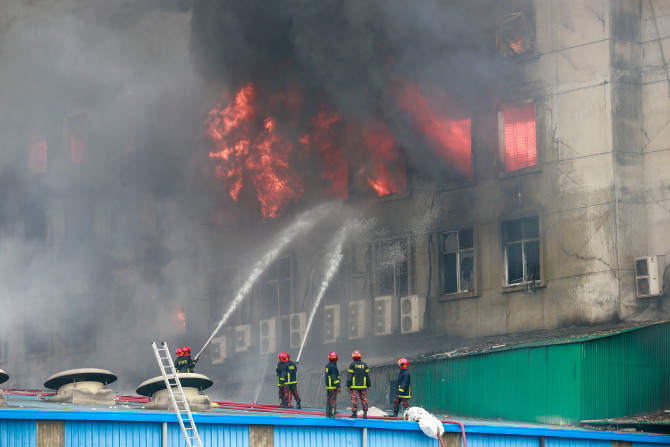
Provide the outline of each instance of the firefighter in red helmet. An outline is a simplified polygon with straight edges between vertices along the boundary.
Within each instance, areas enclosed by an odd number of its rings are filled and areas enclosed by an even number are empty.
[[[352,353],[353,361],[348,368],[347,389],[350,393],[352,406],[352,413],[351,418],[357,418],[357,398],[360,398],[361,404],[363,411],[363,418],[367,418],[368,405],[367,394],[367,390],[371,388],[371,382],[369,374],[369,368],[361,359],[362,357],[360,351],[356,350]]]
[[[400,403],[402,403],[406,410],[409,406],[408,400],[411,398],[411,378],[408,370],[409,362],[405,357],[398,360],[398,365],[400,370],[397,382],[396,396],[394,402],[393,416],[397,417],[399,410]]]
[[[280,402],[280,407],[288,408],[290,406],[291,394],[295,399],[297,409],[301,409],[301,400],[298,393],[297,386],[297,367],[296,363],[290,360],[289,354],[285,352],[281,352],[278,356],[279,361],[276,368],[277,376],[277,383]]]
[[[336,352],[330,352],[328,356],[328,362],[325,368],[325,382],[327,399],[326,406],[326,417],[333,418],[336,416],[336,402],[337,394],[341,392],[340,376],[337,365],[338,356]]]
[[[177,353],[178,357],[174,360],[174,366],[178,373],[192,373],[196,365],[197,361],[191,358],[191,350],[189,346],[185,346],[185,347],[177,349]]]

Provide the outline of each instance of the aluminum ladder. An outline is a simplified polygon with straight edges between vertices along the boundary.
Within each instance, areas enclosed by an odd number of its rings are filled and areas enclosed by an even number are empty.
[[[161,347],[157,346],[156,342],[152,342],[152,346],[169,394],[175,413],[177,416],[187,447],[201,447],[203,446],[196,427],[176,370],[167,345],[165,342],[161,342]],[[174,388],[178,389],[175,392]]]

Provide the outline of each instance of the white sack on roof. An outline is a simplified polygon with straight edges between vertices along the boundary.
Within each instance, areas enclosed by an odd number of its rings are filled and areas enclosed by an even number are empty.
[[[404,414],[404,418],[409,421],[417,421],[421,430],[428,436],[439,440],[444,432],[444,426],[437,418],[427,411],[420,407],[409,407]]]

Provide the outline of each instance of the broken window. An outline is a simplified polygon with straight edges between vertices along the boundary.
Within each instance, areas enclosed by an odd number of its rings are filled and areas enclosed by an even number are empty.
[[[261,319],[265,319],[289,315],[292,311],[293,273],[293,263],[291,257],[285,257],[280,259],[270,266],[267,273],[265,285],[265,293],[260,308]]]
[[[531,55],[534,53],[535,45],[535,33],[534,16],[531,0],[506,0],[502,2],[502,15],[499,29],[498,46],[501,54],[505,57],[513,59]]]
[[[474,289],[474,248],[473,229],[469,228],[455,231],[445,232],[441,234],[440,282],[442,295],[453,294],[470,291]]]
[[[505,109],[501,112],[502,126],[501,154],[506,172],[516,171],[528,167],[537,165],[536,137],[536,109],[534,104],[529,104],[523,107]]]
[[[407,238],[394,239],[396,240],[380,242],[375,245],[375,286],[376,296],[394,295],[400,297],[409,295],[409,244]]]
[[[540,280],[541,271],[540,266],[540,251],[539,218],[536,216],[503,222],[502,225],[502,230],[504,245],[505,280],[507,286],[533,283]]]
[[[47,143],[45,138],[38,134],[32,134],[29,139],[28,147],[29,169],[32,174],[44,174],[47,170]]]

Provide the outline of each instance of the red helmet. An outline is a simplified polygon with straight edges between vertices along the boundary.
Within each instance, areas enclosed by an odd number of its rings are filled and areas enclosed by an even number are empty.
[[[191,348],[188,346],[184,346],[182,349],[183,355],[190,355],[191,351]]]
[[[290,360],[290,357],[288,353],[284,352],[280,352],[278,355],[278,357],[279,361],[284,362],[286,362]]]
[[[408,367],[409,362],[408,361],[406,358],[402,358],[398,360],[398,366],[402,369],[407,369]]]
[[[182,348],[177,348],[176,350],[176,354],[178,357],[183,355],[183,351]]]
[[[352,354],[352,358],[355,359],[361,359],[362,356],[361,355],[360,351],[356,350],[354,350]]]
[[[338,360],[338,356],[336,352],[330,352],[328,356],[328,359],[332,361],[336,361]]]

